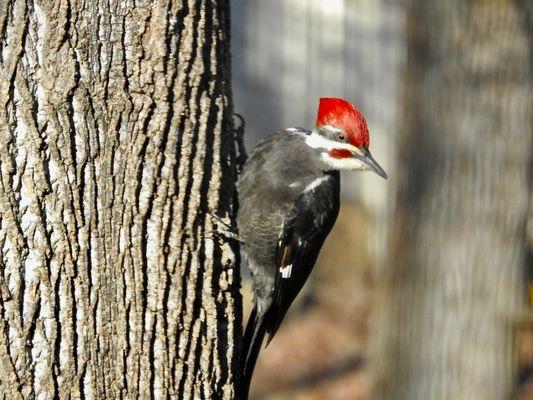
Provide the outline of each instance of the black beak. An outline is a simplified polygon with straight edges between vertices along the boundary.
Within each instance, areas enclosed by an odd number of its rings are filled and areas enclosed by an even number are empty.
[[[363,155],[353,155],[356,157],[366,164],[370,170],[374,172],[381,177],[385,179],[389,178],[388,177],[386,173],[380,165],[375,161],[370,152],[368,148],[361,148]]]

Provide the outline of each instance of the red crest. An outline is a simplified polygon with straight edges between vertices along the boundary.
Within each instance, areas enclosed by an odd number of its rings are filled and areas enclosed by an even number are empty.
[[[350,143],[357,147],[369,147],[369,133],[366,121],[362,114],[354,105],[347,101],[339,98],[321,98],[319,104],[316,123],[317,126],[324,126],[328,125],[337,128],[341,128],[348,136]]]

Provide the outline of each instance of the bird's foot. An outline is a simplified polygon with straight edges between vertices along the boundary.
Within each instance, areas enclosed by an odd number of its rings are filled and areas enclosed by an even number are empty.
[[[228,239],[237,241],[243,243],[238,234],[232,226],[222,218],[218,216],[213,214],[208,214],[211,218],[214,229],[210,231],[206,231],[206,235],[209,234],[213,235],[215,237],[222,237]]]

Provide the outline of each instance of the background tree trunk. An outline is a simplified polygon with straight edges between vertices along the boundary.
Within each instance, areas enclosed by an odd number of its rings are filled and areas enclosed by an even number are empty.
[[[71,1],[6,0],[0,2],[0,274],[0,384],[2,398],[25,399],[80,398],[84,399],[145,398],[232,398],[238,361],[236,348],[241,332],[241,323],[236,248],[211,233],[217,229],[211,215],[221,215],[229,222],[234,213],[235,159],[230,81],[228,1]]]
[[[523,275],[525,256],[525,226],[531,180],[529,168],[531,164],[533,92],[531,85],[531,15],[524,11],[527,2],[493,0],[481,1],[440,1],[412,0],[408,15],[408,57],[404,104],[406,122],[400,141],[399,192],[391,257],[387,325],[382,329],[388,336],[381,354],[383,361],[380,399],[488,399],[509,399],[512,380],[513,320],[524,302]]]

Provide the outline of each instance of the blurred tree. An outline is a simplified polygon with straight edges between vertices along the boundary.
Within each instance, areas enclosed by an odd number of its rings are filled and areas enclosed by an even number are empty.
[[[229,54],[229,1],[122,1],[94,2],[1,0],[0,6],[0,209],[0,394],[11,399],[86,398],[90,399],[139,398],[232,398],[238,359],[235,344],[241,333],[235,248],[207,233],[216,229],[211,215],[232,216],[235,172]]]
[[[412,0],[409,7],[407,25],[408,53],[404,103],[404,122],[400,142],[399,189],[392,244],[386,322],[382,330],[386,336],[380,359],[383,363],[376,387],[380,399],[409,399],[500,400],[510,397],[513,367],[513,320],[524,304],[525,225],[531,186],[533,95],[531,81],[532,53],[531,3],[509,0],[462,1],[439,1]]]

